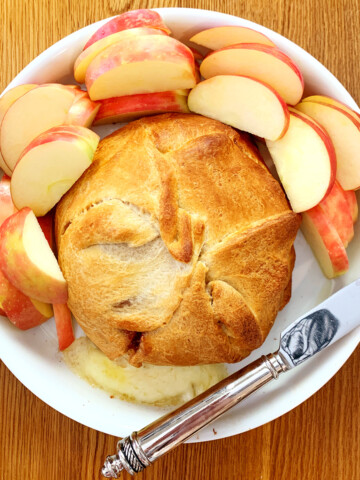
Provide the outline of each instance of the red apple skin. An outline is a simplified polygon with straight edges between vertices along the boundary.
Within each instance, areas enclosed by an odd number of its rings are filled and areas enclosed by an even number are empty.
[[[68,304],[53,304],[54,314],[59,346],[59,350],[62,351],[69,347],[75,339],[72,323],[72,319],[71,312],[67,305]]]
[[[49,319],[52,315],[51,307],[49,305],[48,308],[49,312],[47,316],[40,312],[30,298],[24,294],[10,283],[0,269],[0,290],[1,306],[2,308],[0,314],[8,317],[9,320],[18,328],[22,330],[27,330],[42,324]]]
[[[353,223],[357,222],[358,216],[358,205],[356,195],[354,191],[348,190],[350,191],[344,191],[345,196],[349,206],[352,216]]]
[[[96,56],[109,46],[132,36],[141,35],[167,35],[166,33],[158,29],[146,27],[140,27],[136,28],[133,28],[121,31],[103,38],[104,39],[99,40],[86,49],[82,51],[75,61],[74,66],[74,77],[77,82],[84,83],[87,69]]]
[[[11,178],[4,174],[0,182],[0,225],[10,216],[16,212],[17,210],[12,201],[10,189],[10,184]]]
[[[0,228],[0,267],[3,273],[12,284],[26,295],[30,296],[38,301],[45,302],[49,299],[55,299],[60,302],[66,302],[68,298],[67,285],[55,279],[50,283],[47,278],[34,273],[37,267],[29,266],[29,261],[25,252],[22,238],[25,221],[32,209],[25,207],[6,219]]]
[[[46,239],[51,249],[54,251],[55,245],[53,231],[53,214],[54,213],[50,212],[49,213],[42,217],[38,217],[37,219]]]
[[[322,239],[324,245],[328,253],[332,265],[333,273],[327,277],[332,278],[341,275],[347,271],[349,267],[349,263],[344,246],[341,240],[333,226],[319,206],[316,206],[311,209],[303,213],[303,220],[306,215],[315,226]]]
[[[126,12],[112,19],[96,31],[84,46],[84,50],[100,39],[123,30],[132,28],[143,27],[148,27],[160,29],[169,35],[171,32],[165,24],[159,14],[153,10],[145,9],[139,9]]]
[[[346,248],[348,244],[352,239],[354,234],[352,215],[344,191],[338,182],[336,180],[331,191],[324,200],[323,200],[318,204],[338,232],[340,238]]]
[[[299,112],[293,108],[289,107],[289,110],[291,114],[303,120],[312,126],[312,127],[318,134],[322,139],[328,152],[329,156],[330,164],[330,168],[331,174],[328,188],[324,196],[321,201],[325,200],[330,193],[334,185],[336,178],[336,174],[337,164],[335,151],[332,143],[330,138],[322,127],[314,120],[301,112]]]
[[[176,91],[169,91],[167,92],[159,92],[147,94],[138,94],[111,98],[102,100],[100,108],[94,122],[94,125],[109,123],[113,123],[117,121],[125,122],[145,115],[149,115],[166,112],[178,112],[189,113],[186,100],[187,96],[178,94]]]

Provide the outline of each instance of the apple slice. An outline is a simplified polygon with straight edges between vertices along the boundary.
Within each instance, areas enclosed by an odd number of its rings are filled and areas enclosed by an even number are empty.
[[[334,105],[318,103],[307,101],[297,104],[296,109],[306,114],[318,122],[327,132],[334,146],[337,160],[337,179],[344,190],[355,190],[360,187],[360,129],[355,119],[349,114],[342,109]]]
[[[100,137],[90,130],[79,126],[59,126],[45,132],[32,141],[24,151],[15,167],[11,181],[11,191],[13,202],[18,209],[28,206],[33,210],[36,216],[44,215],[53,208],[60,199],[71,187],[91,163]]]
[[[31,90],[39,85],[33,84],[24,84],[26,85],[21,85],[13,88],[7,91],[0,99],[0,125],[9,107],[20,97],[25,93],[30,90]],[[5,162],[0,151],[0,166],[7,175],[11,176],[11,171]]]
[[[279,141],[265,141],[274,162],[279,177],[293,209],[296,213],[308,210],[315,206],[329,194],[334,184],[336,171],[336,158],[334,149],[330,139],[321,127],[310,118],[297,113],[296,110],[290,108],[290,124],[286,133]]]
[[[74,101],[74,90],[61,85],[54,84],[37,87],[29,91],[16,100],[8,109],[3,119],[0,130],[0,147],[4,160],[11,171],[13,170],[24,148],[35,138],[41,133],[55,126],[63,124],[65,121],[69,110]]]
[[[202,55],[199,51],[192,47],[189,47],[189,48],[193,54],[195,60],[199,63],[204,59],[204,55]]]
[[[0,182],[0,225],[10,216],[17,211],[16,207],[14,205],[11,197],[10,186],[10,177],[4,175]]]
[[[91,99],[96,100],[120,96],[191,88],[195,86],[196,82],[194,57],[190,49],[176,39],[166,36],[152,35],[132,37],[111,45],[101,52],[91,63],[87,69],[85,83]]]
[[[53,316],[51,305],[40,302],[36,300],[32,299],[25,295],[11,284],[0,269],[0,304],[3,314],[18,328],[22,330],[26,330],[37,326],[43,323]]]
[[[303,94],[304,87],[304,83],[302,75],[300,71],[293,61],[284,53],[275,47],[254,43],[232,45],[210,53],[204,59],[200,67],[200,73],[205,79],[220,75],[244,75],[261,81],[273,87],[288,104],[293,105],[299,102]]]
[[[107,36],[97,41],[83,51],[77,58],[74,65],[74,76],[76,81],[80,83],[84,83],[87,69],[96,56],[109,46],[125,39],[140,35],[166,35],[166,33],[159,29],[144,27],[140,27],[121,31]]]
[[[168,35],[172,32],[169,29],[164,23],[160,15],[155,11],[147,9],[139,9],[126,12],[112,19],[106,23],[95,32],[84,46],[84,50],[88,48],[93,44],[103,38],[115,33],[125,30],[140,27],[148,27],[161,30]]]
[[[53,307],[57,333],[59,346],[59,350],[62,351],[69,347],[75,339],[72,323],[72,319],[71,312],[66,303],[62,304],[54,304]]]
[[[354,236],[354,232],[352,214],[344,191],[336,180],[332,189],[325,199],[318,204],[337,231],[341,240],[346,248]]]
[[[239,26],[220,26],[201,31],[190,38],[190,41],[212,50],[217,50],[229,46],[242,43],[257,43],[272,46],[276,46],[267,36],[251,28]]]
[[[344,191],[345,196],[347,200],[352,216],[353,223],[357,222],[358,216],[358,205],[356,195],[354,191],[348,190],[350,191]]]
[[[358,113],[353,110],[345,104],[337,100],[327,96],[319,95],[313,95],[302,99],[302,102],[308,102],[323,103],[336,106],[337,107],[343,110],[351,116],[352,116],[355,121],[359,123],[359,127],[360,125],[360,118]]]
[[[77,125],[89,128],[92,124],[95,118],[100,107],[100,104],[92,101],[88,96],[89,95],[85,92],[87,94],[76,99],[70,107],[69,111],[66,118],[64,122],[65,125]]]
[[[305,238],[312,249],[324,273],[327,278],[333,278],[346,272],[349,267],[348,259],[345,248],[334,226],[319,206],[315,207],[302,214],[302,220],[301,229]]]
[[[239,129],[267,139],[275,140],[281,137],[287,131],[289,120],[289,114],[287,106],[275,90],[260,81],[242,76],[220,75],[199,83],[191,91],[188,98],[188,106],[191,111],[215,119]]]
[[[0,268],[9,281],[24,294],[34,299],[48,303],[65,303],[67,299],[67,285],[54,255],[46,239],[32,210],[26,207],[16,213],[7,219],[0,228]]]
[[[188,113],[187,100],[187,95],[180,91],[172,91],[168,92],[159,92],[147,94],[142,94],[118,97],[107,99],[101,101],[101,106],[95,119],[94,125],[117,123],[118,122],[127,122],[144,116],[167,112],[179,112]]]

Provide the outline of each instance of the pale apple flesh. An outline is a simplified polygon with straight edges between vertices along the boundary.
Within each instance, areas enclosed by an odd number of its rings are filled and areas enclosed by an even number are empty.
[[[114,44],[108,47],[93,60],[87,69],[85,82],[90,98],[95,101],[119,96],[193,88],[196,83],[195,62],[192,52],[187,47],[177,40],[167,36],[149,35],[145,36],[136,36]]]
[[[312,95],[302,99],[302,102],[306,102],[323,103],[333,105],[341,109],[342,109],[351,116],[352,116],[354,120],[358,123],[360,128],[360,118],[358,113],[353,110],[345,104],[331,97],[320,95]]]
[[[25,93],[30,90],[31,90],[39,85],[33,84],[27,84],[23,85],[19,85],[7,91],[0,99],[0,126],[5,114],[10,106],[20,97]],[[0,166],[7,175],[11,176],[11,171],[5,162],[0,151]]]
[[[34,300],[25,295],[10,283],[0,269],[0,302],[1,310],[0,314],[6,316],[14,326],[22,330],[27,330],[35,327],[43,323],[53,316],[51,305]]]
[[[276,167],[280,180],[290,202],[292,209],[297,213],[308,210],[315,206],[329,194],[335,181],[336,163],[336,156],[331,142],[325,132],[311,120],[290,110],[290,122],[289,127],[285,135],[277,141],[266,141],[267,146]]]
[[[354,223],[357,221],[358,217],[358,204],[356,195],[354,191],[348,190],[349,191],[344,191],[345,196],[347,200],[350,210],[352,214],[352,218]]]
[[[66,303],[62,304],[53,304],[54,314],[59,346],[59,350],[62,351],[69,347],[75,339],[72,323],[72,319],[71,312]]]
[[[84,50],[88,48],[93,44],[101,39],[117,32],[138,27],[149,27],[161,30],[168,35],[172,32],[169,29],[164,23],[160,15],[155,11],[147,9],[139,9],[126,12],[112,19],[97,30],[84,46]]]
[[[287,106],[278,94],[269,86],[261,82],[247,77],[226,75],[220,75],[201,82],[192,89],[188,98],[188,106],[191,111],[215,119],[239,129],[258,136],[273,140],[280,138],[287,131],[289,120],[289,114]]]
[[[360,186],[360,131],[355,120],[343,110],[334,105],[318,103],[307,101],[297,104],[296,109],[306,114],[318,122],[327,132],[332,142],[335,149],[337,161],[337,179],[344,190],[357,190]]]
[[[3,119],[0,130],[0,146],[2,155],[10,171],[12,172],[22,152],[29,143],[40,134],[52,127],[63,124],[67,116],[69,110],[74,100],[74,90],[60,85],[43,85],[29,91],[16,100],[8,109]]]
[[[133,36],[142,35],[166,35],[166,33],[159,29],[144,27],[140,27],[121,31],[107,36],[97,41],[81,52],[81,53],[77,58],[74,65],[74,76],[76,81],[80,83],[84,83],[87,69],[96,56],[101,53],[104,49],[113,44]]]
[[[351,211],[344,191],[336,180],[331,191],[319,204],[324,213],[335,228],[338,233],[341,240],[346,248],[354,235],[353,220]]]
[[[75,126],[61,126],[49,130],[38,137],[25,149],[14,170],[11,181],[11,193],[14,204],[18,209],[28,206],[33,210],[36,216],[42,216],[49,212],[89,166],[92,162],[99,139],[98,135],[83,127]]]
[[[8,280],[18,289],[27,296],[45,303],[65,303],[67,299],[67,284],[63,276],[56,259],[48,243],[32,210],[26,207],[16,213],[7,219],[0,228],[0,267]]]
[[[302,75],[300,71],[293,61],[284,53],[275,47],[252,43],[254,44],[239,44],[226,47],[208,54],[203,61],[200,67],[200,73],[205,79],[220,75],[241,75],[250,77],[261,81],[269,85],[276,90],[286,103],[293,105],[299,102],[303,94],[304,88],[304,83]]]
[[[128,122],[136,118],[149,115],[168,112],[179,112],[188,113],[187,100],[187,95],[173,91],[171,92],[159,92],[148,94],[142,94],[118,97],[102,100],[100,108],[94,122],[94,125],[107,124],[121,122]]]
[[[348,257],[344,246],[335,228],[319,206],[317,206],[302,214],[302,220],[301,229],[305,238],[312,249],[316,258],[326,277],[330,279],[341,275],[347,271],[349,267]]]
[[[241,43],[257,43],[272,46],[276,46],[267,36],[251,28],[239,26],[220,26],[201,31],[190,38],[190,41],[206,48],[213,50],[217,50],[229,46]]]

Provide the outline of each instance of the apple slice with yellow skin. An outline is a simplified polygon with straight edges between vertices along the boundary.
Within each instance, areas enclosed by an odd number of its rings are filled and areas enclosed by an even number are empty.
[[[297,104],[303,95],[304,85],[302,74],[291,58],[277,48],[272,46],[255,43],[240,43],[240,44],[228,46],[210,53],[205,58],[200,67],[200,73],[206,79],[219,75],[241,75],[250,77],[266,83],[276,90],[286,103],[293,105]]]
[[[56,259],[46,239],[32,210],[27,207],[22,209],[7,219],[0,228],[0,268],[8,280],[20,291],[31,298],[47,303],[66,303],[68,295],[66,282],[63,276]]]
[[[353,223],[357,222],[358,216],[358,205],[356,195],[354,191],[348,190],[349,191],[344,191],[345,196],[347,200],[352,216]]]
[[[25,93],[39,85],[33,84],[25,84],[23,85],[17,86],[7,91],[0,99],[0,125],[9,107],[20,97]],[[5,162],[0,151],[0,166],[7,175],[11,176],[11,171]]]
[[[0,182],[0,225],[10,216],[17,211],[16,207],[14,205],[11,197],[10,184],[10,177],[4,175]]]
[[[98,55],[94,59],[87,68],[85,82],[90,98],[94,101],[118,96],[157,92],[191,88],[195,86],[196,82],[195,63],[193,55],[189,48],[174,38],[158,35],[146,35],[144,36],[135,36],[109,46]]]
[[[330,192],[334,184],[336,171],[336,155],[330,139],[321,127],[313,120],[305,115],[297,113],[295,109],[290,108],[290,121],[288,130],[282,138],[274,142],[267,140],[266,144],[273,160],[282,185],[288,197],[292,208],[296,213],[306,211],[320,203]]]
[[[108,124],[120,122],[127,122],[141,117],[160,113],[171,112],[177,112],[190,113],[187,104],[187,95],[177,91],[171,91],[169,92],[158,92],[147,94],[142,94],[118,97],[107,99],[101,101],[101,106],[95,119],[94,125]]]
[[[13,170],[22,152],[32,140],[45,131],[51,128],[64,123],[67,117],[70,108],[74,101],[74,90],[58,84],[51,84],[37,87],[29,91],[16,100],[8,109],[1,124],[0,133],[0,147],[4,160],[11,171]]]
[[[71,312],[66,303],[62,304],[53,304],[54,314],[59,346],[59,350],[62,351],[69,347],[75,339],[72,323],[72,317]]]
[[[301,229],[305,238],[312,249],[325,276],[330,279],[341,275],[347,271],[349,267],[348,257],[344,246],[334,226],[319,206],[315,207],[303,213],[302,218]]]
[[[251,28],[240,26],[220,26],[201,31],[190,38],[190,41],[204,47],[213,50],[217,50],[229,46],[241,43],[257,43],[272,46],[276,46],[267,36]]]
[[[74,77],[77,82],[84,83],[87,69],[96,56],[109,46],[125,39],[140,35],[166,35],[166,33],[158,29],[146,27],[139,27],[121,31],[107,36],[97,41],[81,52],[81,53],[77,58],[74,65]]]
[[[191,111],[215,119],[239,129],[267,139],[276,140],[285,134],[289,123],[289,114],[288,107],[274,89],[258,80],[242,76],[220,75],[198,83],[191,91],[188,98],[188,106]]]
[[[53,316],[51,305],[37,301],[25,295],[11,284],[0,270],[0,298],[1,314],[8,317],[11,323],[21,330],[27,330],[35,327],[43,323]]]
[[[318,204],[337,231],[341,240],[346,248],[354,236],[354,232],[352,214],[346,197],[345,192],[336,180],[332,189],[325,199]]]
[[[84,51],[96,42],[110,35],[124,30],[142,27],[146,27],[158,29],[169,35],[171,32],[167,26],[164,23],[160,15],[155,11],[147,9],[140,9],[129,11],[117,16],[106,23],[95,32],[84,46]]]
[[[296,109],[306,114],[318,122],[327,132],[334,146],[337,160],[337,179],[344,190],[357,190],[360,186],[360,131],[358,123],[353,117],[342,109],[334,105],[307,101],[297,104]]]
[[[353,110],[345,104],[337,100],[327,96],[319,95],[313,95],[302,99],[302,102],[309,102],[322,103],[326,104],[333,105],[341,109],[342,109],[351,116],[352,116],[355,121],[359,123],[359,128],[360,126],[360,117],[358,113]]]
[[[21,156],[14,170],[11,181],[11,193],[14,204],[18,209],[28,206],[33,210],[36,216],[42,216],[49,212],[89,166],[92,162],[95,151],[99,141],[99,136],[90,130],[79,126],[67,126],[63,125],[49,130],[40,135],[28,145]]]

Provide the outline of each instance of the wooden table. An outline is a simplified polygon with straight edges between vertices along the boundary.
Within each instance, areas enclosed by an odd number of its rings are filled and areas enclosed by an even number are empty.
[[[260,428],[231,438],[200,444],[183,446],[137,477],[149,480],[241,479],[252,480],[360,480],[360,394],[359,381],[360,351],[359,347],[338,374],[313,397],[290,413]],[[249,19],[271,28],[297,43],[321,61],[342,83],[360,104],[360,42],[359,38],[360,16],[360,0],[250,0],[246,1],[226,0],[140,1],[110,0],[103,2],[96,0],[1,0],[0,5],[1,31],[1,91],[23,67],[47,47],[66,35],[88,24],[129,9],[159,7],[193,7],[221,11]],[[99,470],[106,455],[115,452],[116,439],[82,426],[56,412],[34,396],[17,381],[0,361],[0,480],[19,480],[23,478],[31,480],[92,480],[100,478]]]

